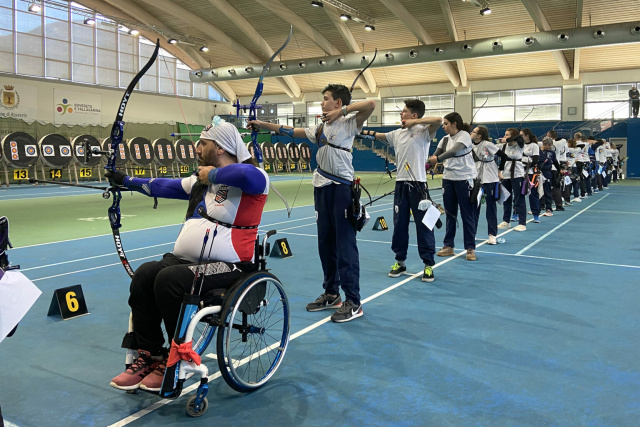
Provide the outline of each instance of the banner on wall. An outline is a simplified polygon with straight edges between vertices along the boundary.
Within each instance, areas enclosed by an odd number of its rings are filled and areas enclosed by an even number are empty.
[[[101,124],[101,95],[92,93],[74,92],[64,89],[54,89],[54,123],[59,124]]]
[[[26,120],[35,120],[37,112],[37,88],[34,86],[4,82],[0,79],[0,117],[5,118],[12,118]]]

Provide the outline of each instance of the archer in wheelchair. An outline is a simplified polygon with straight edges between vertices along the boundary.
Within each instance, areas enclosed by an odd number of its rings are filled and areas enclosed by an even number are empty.
[[[216,117],[213,123],[203,129],[196,151],[200,165],[195,175],[182,179],[144,179],[128,177],[121,171],[107,174],[115,183],[150,196],[189,200],[187,215],[171,253],[165,254],[161,260],[148,262],[138,267],[131,281],[129,303],[131,310],[129,330],[122,344],[127,350],[126,370],[110,381],[113,387],[131,392],[137,389],[158,393],[165,398],[179,397],[186,377],[197,373],[201,380],[198,393],[188,401],[187,412],[197,417],[206,411],[207,367],[200,361],[217,328],[217,358],[222,376],[231,387],[239,391],[250,391],[263,385],[275,372],[282,360],[288,343],[289,331],[289,305],[282,285],[276,277],[266,271],[267,238],[276,232],[267,233],[261,245],[256,236],[269,188],[269,180],[266,173],[251,163],[251,157],[235,127]],[[168,340],[163,336],[163,322]],[[168,355],[164,344],[170,344]]]

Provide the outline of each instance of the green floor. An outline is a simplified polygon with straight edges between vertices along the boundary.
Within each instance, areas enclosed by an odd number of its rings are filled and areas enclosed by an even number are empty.
[[[36,190],[32,185],[13,185],[7,192],[13,196],[24,195],[24,198],[1,199],[0,215],[6,216],[10,219],[12,244],[19,247],[49,242],[79,238],[111,233],[106,212],[112,201],[103,199],[100,191],[96,190],[95,194],[66,196],[57,196],[59,187],[51,185],[39,186],[36,191],[44,196],[31,198],[29,194]],[[121,204],[122,224],[121,232],[181,223],[185,216],[186,202],[179,200],[160,199],[157,210],[152,209],[153,200],[138,193],[125,192],[122,196]],[[275,187],[293,208],[313,204],[313,190],[310,174],[298,175],[272,176],[272,181]],[[375,194],[381,195],[394,189],[395,179],[390,181],[388,175],[380,173],[364,172],[358,174],[362,179],[362,183],[375,199]],[[265,210],[285,209],[284,203],[273,193],[268,199]],[[440,187],[441,183],[440,179],[429,180],[430,187]],[[363,199],[369,200],[363,193]],[[295,210],[291,217],[295,218]]]

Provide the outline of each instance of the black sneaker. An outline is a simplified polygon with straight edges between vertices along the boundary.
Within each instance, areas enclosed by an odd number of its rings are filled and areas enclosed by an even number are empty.
[[[342,305],[336,312],[331,315],[331,320],[338,323],[347,322],[362,316],[363,314],[362,304],[357,305],[350,300],[346,300]]]
[[[402,266],[397,262],[391,267],[391,271],[389,273],[389,277],[391,277],[395,278],[401,276],[403,272],[406,272],[406,266]]]
[[[427,266],[426,268],[425,266],[424,272],[422,277],[422,281],[425,282],[433,282],[434,280],[433,268],[431,266]]]
[[[564,211],[566,210],[562,207],[556,207],[555,211]]]
[[[314,302],[307,304],[306,310],[312,312],[328,309],[340,308],[343,304],[340,295],[338,295],[332,299],[332,297],[329,297],[326,293],[322,293]]]

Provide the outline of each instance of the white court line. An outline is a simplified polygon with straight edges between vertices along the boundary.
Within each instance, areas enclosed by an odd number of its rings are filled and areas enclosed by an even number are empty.
[[[114,263],[90,268],[73,271],[68,272],[50,276],[34,279],[29,279],[33,282],[54,278],[73,274],[78,273],[89,271],[120,265],[123,263],[119,262],[118,263]],[[136,261],[159,257],[164,254],[156,254],[146,257],[138,258],[130,261]]]
[[[563,222],[555,227],[551,230],[527,246],[515,254],[517,255],[521,255],[541,241],[569,222],[589,209],[594,206],[598,203],[606,198],[610,194],[606,194],[605,196],[601,198],[597,201],[590,205],[586,207]]]
[[[115,254],[111,251],[110,253],[83,258],[75,259],[52,264],[43,265],[34,267],[21,269],[21,272],[34,270],[44,268],[52,267],[66,264],[100,258],[105,257],[112,256]],[[168,242],[166,243],[158,244],[140,248],[132,249],[128,249],[127,253],[144,250],[161,246],[169,245],[173,245],[175,242]]]
[[[633,215],[640,215],[640,212],[636,212],[620,211],[600,210],[596,210],[593,210],[593,212],[604,213],[620,214]]]
[[[636,269],[640,269],[640,266],[632,265],[619,264],[589,261],[571,259],[555,258],[540,256],[523,255],[504,253],[495,252],[487,251],[481,251],[478,253],[484,253],[488,254],[509,256],[516,257],[521,257],[537,259],[553,261],[557,261],[575,263],[598,265],[616,267],[629,268]]]

